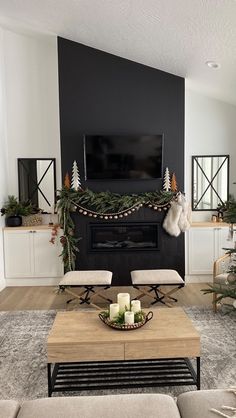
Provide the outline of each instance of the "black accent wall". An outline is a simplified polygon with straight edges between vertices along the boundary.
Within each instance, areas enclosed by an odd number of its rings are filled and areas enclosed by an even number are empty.
[[[59,89],[62,167],[62,179],[67,171],[71,172],[72,162],[77,159],[83,187],[88,187],[96,191],[108,190],[120,193],[136,193],[144,191],[149,191],[162,188],[162,180],[110,181],[84,181],[83,142],[83,134],[164,134],[164,168],[168,166],[171,172],[175,172],[180,190],[184,190],[184,79],[74,42],[58,37]],[[128,284],[130,275],[129,271],[133,269],[150,268],[175,268],[184,277],[184,235],[173,239],[160,228],[160,251],[127,254],[90,253],[88,249],[88,242],[87,237],[90,219],[80,215],[75,215],[76,233],[83,238],[79,245],[80,251],[77,261],[77,269],[109,269],[114,271],[114,284]],[[164,215],[145,208],[127,218],[129,222],[146,221],[162,223]]]

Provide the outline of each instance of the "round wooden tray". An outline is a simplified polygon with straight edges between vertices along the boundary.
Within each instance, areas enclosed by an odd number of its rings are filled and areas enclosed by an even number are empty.
[[[102,314],[104,313],[99,313],[98,317],[99,315],[100,320],[108,326],[118,330],[127,331],[134,330],[140,328],[153,318],[153,312],[151,311],[149,311],[145,316],[143,320],[143,321],[135,323],[131,325],[125,324],[117,324],[111,321]]]

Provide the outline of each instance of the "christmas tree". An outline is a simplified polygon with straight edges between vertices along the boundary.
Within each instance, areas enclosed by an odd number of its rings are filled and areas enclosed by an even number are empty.
[[[226,298],[230,298],[234,300],[232,304],[222,303],[236,310],[236,240],[234,243],[234,248],[224,248],[226,254],[230,254],[230,261],[229,266],[227,271],[228,275],[225,281],[224,285],[217,284],[209,285],[209,289],[203,289],[204,294],[210,293],[214,293],[216,296],[216,302],[219,302]],[[236,222],[236,201],[234,196],[230,195],[229,200],[219,206],[217,209],[223,213],[223,218],[225,222],[229,223],[229,234],[232,240],[234,239],[234,235],[236,232],[235,226]]]
[[[178,187],[175,173],[173,173],[171,179],[171,190],[172,192],[176,192],[178,191]]]
[[[72,188],[77,191],[80,189],[81,189],[81,182],[78,168],[77,163],[76,161],[73,162],[72,173],[71,188]]]
[[[230,199],[221,207],[223,212],[223,217],[224,221],[230,224],[236,224],[236,201],[234,197],[230,195]]]
[[[215,302],[223,302],[223,306],[224,305],[232,309],[236,310],[236,241],[234,248],[224,248],[226,254],[230,254],[230,262],[227,271],[228,274],[224,284],[210,284],[208,288],[201,290],[206,294],[213,293],[217,296]],[[234,301],[231,305],[222,301],[226,298],[230,298]],[[233,228],[233,235],[236,230]]]
[[[231,261],[229,265],[229,267],[227,271],[228,275],[225,281],[225,285],[219,284],[210,284],[208,288],[207,289],[203,289],[201,290],[205,293],[203,294],[215,293],[217,297],[216,298],[216,302],[221,302],[224,298],[229,298],[233,299],[233,303],[231,304],[223,303],[223,304],[231,309],[235,309],[236,311],[236,249],[226,249],[227,251],[231,256]]]
[[[70,179],[68,171],[65,176],[64,182],[64,186],[69,189],[70,187]]]
[[[164,191],[169,191],[171,187],[170,180],[170,175],[168,167],[166,167],[164,177],[163,187]]]

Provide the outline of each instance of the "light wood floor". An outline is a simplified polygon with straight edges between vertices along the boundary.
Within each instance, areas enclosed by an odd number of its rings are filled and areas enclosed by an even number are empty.
[[[0,292],[0,311],[23,310],[38,310],[61,309],[75,309],[79,307],[83,308],[86,305],[78,305],[75,301],[67,305],[66,302],[70,297],[65,293],[56,294],[56,287],[46,286],[42,286],[40,287],[9,287]],[[197,284],[188,284],[174,295],[179,301],[173,305],[176,306],[212,306],[212,295],[203,295],[201,289],[206,288],[207,284],[199,283]],[[104,295],[115,301],[117,293],[122,292],[129,292],[132,297],[136,297],[137,291],[130,287],[121,288],[113,287],[113,288],[106,290]],[[150,302],[150,298],[146,297],[142,299],[142,307],[148,307]],[[104,304],[101,299],[97,298],[94,302],[104,307]],[[163,306],[160,302],[157,306]]]

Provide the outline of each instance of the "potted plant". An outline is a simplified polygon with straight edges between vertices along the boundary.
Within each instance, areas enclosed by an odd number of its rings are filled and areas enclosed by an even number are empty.
[[[31,202],[19,202],[15,196],[10,195],[4,205],[1,209],[1,216],[6,215],[6,226],[14,227],[21,226],[22,224],[22,216],[26,216],[33,213],[36,213],[37,211],[34,207]]]

